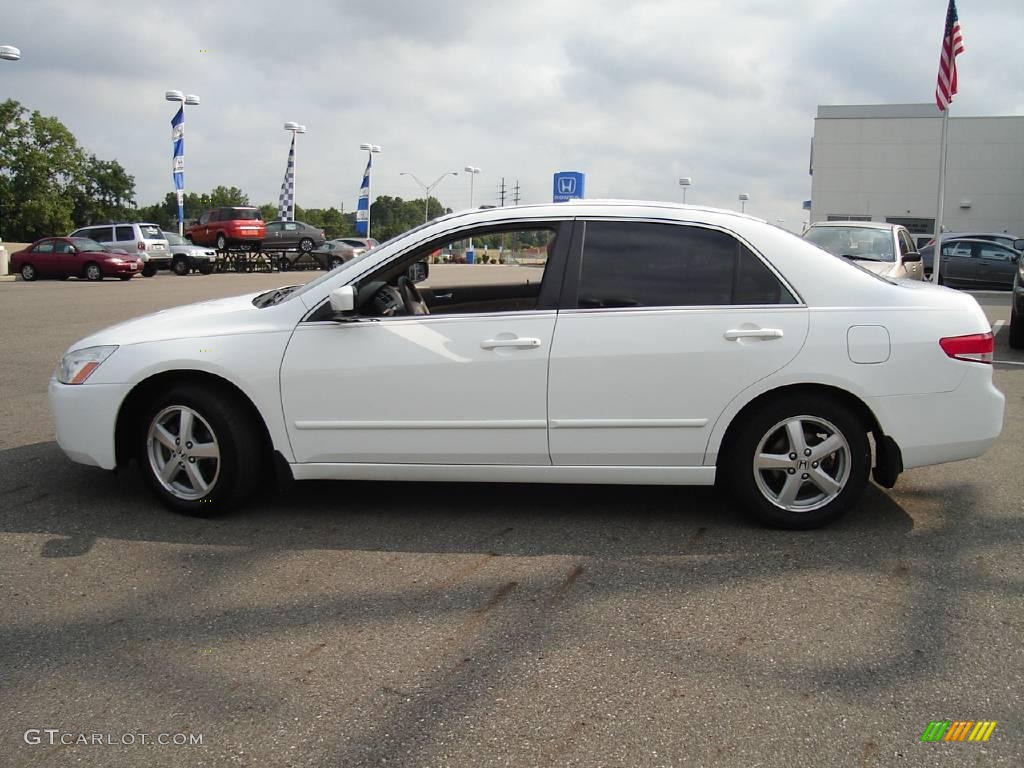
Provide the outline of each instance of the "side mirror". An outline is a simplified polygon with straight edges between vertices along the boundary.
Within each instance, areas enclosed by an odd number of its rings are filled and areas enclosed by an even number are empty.
[[[336,313],[345,313],[353,311],[355,307],[355,288],[351,285],[346,285],[332,290],[329,295],[329,299],[332,310]]]
[[[909,252],[903,255],[902,259],[904,263],[916,263],[922,261],[921,253],[915,251],[913,252]]]
[[[429,266],[426,260],[413,263],[407,270],[406,276],[409,281],[415,283],[419,283],[425,281],[429,275]]]

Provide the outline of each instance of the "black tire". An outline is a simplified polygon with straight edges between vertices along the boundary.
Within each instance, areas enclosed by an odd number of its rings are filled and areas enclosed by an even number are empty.
[[[179,256],[180,257],[175,257],[172,263],[171,268],[174,273],[179,276],[187,276],[191,269],[187,258]]]
[[[727,453],[719,463],[719,472],[724,474],[725,483],[743,510],[765,525],[792,530],[803,530],[821,527],[837,520],[857,501],[867,483],[871,461],[866,425],[843,403],[823,393],[799,396],[784,396],[767,402],[752,414],[746,416]],[[792,448],[786,427],[778,428],[787,421],[796,421],[796,417],[804,417],[809,421],[815,421],[821,432],[803,430],[808,450],[813,450],[817,437],[830,431],[822,422],[833,428],[846,443],[847,449],[840,449],[814,462],[812,457],[785,452]],[[793,505],[806,504],[806,510],[787,509],[765,495],[773,492],[783,495],[788,476],[806,478],[820,466],[824,474],[845,479],[833,498],[810,480],[794,479],[798,489]],[[778,454],[781,449],[784,460],[796,455],[793,468],[755,470],[755,455],[763,441],[766,445],[763,453]],[[818,506],[814,506],[815,494],[822,496]]]
[[[203,275],[207,275],[211,274],[214,270],[214,265],[210,263],[205,263],[198,267],[199,272]]]
[[[132,279],[132,275],[118,275],[119,279],[123,281],[128,281]]]
[[[299,242],[299,250],[304,253],[310,253],[314,248],[314,241],[310,238],[302,238]]]
[[[1024,349],[1024,317],[1015,311],[1011,311],[1008,341],[1010,347],[1014,349]],[[1015,296],[1012,300],[1016,301]]]
[[[329,262],[329,269],[332,270],[345,263],[344,259],[340,257],[332,257]]]
[[[292,263],[286,256],[282,255],[278,262],[278,267],[281,272],[288,271],[292,269]]]
[[[102,281],[103,277],[101,269],[97,263],[89,262],[83,266],[83,275],[86,280],[95,282],[98,281]]]
[[[158,499],[172,511],[192,516],[209,517],[223,513],[245,500],[255,489],[261,473],[261,433],[250,412],[226,391],[201,385],[179,384],[155,399],[139,423],[136,435],[136,453],[143,476]],[[194,419],[193,435],[213,440],[219,449],[220,458],[215,470],[208,465],[202,469],[210,483],[209,489],[195,498],[184,498],[166,488],[158,477],[155,462],[164,458],[168,451],[161,448],[161,455],[155,459],[151,456],[149,434],[156,417],[176,408],[188,408],[201,418]],[[172,476],[170,485],[189,483],[184,461],[179,461],[180,469]],[[198,471],[206,459],[198,459],[199,464],[191,463]]]
[[[154,263],[147,262],[143,267],[141,274],[147,278],[151,277],[155,275],[157,271],[157,267]]]
[[[218,233],[216,240],[216,249],[220,251],[226,250],[228,246],[228,241],[223,233]]]
[[[38,277],[38,272],[32,264],[27,263],[22,265],[20,272],[22,279],[28,282],[35,281]]]

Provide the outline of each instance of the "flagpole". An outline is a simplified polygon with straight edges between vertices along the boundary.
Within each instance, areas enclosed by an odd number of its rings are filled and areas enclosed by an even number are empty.
[[[935,233],[933,243],[933,266],[932,281],[938,285],[940,278],[942,239],[942,226],[944,211],[944,198],[947,155],[949,105],[943,111],[940,145],[940,156],[937,207],[937,214],[935,222]]]

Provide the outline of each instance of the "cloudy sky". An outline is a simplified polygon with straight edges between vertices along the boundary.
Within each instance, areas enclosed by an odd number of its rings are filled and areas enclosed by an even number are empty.
[[[747,212],[797,228],[801,201],[809,197],[808,154],[817,104],[931,102],[947,0],[705,0],[634,2],[595,0],[393,0],[149,2],[10,0],[3,13],[0,42],[22,48],[21,62],[0,62],[0,95],[61,119],[90,152],[120,161],[136,179],[138,203],[153,203],[171,190],[169,121],[175,109],[162,96],[168,88],[199,94],[203,103],[186,114],[186,186],[203,192],[218,184],[239,186],[257,203],[276,202],[290,138],[281,125],[290,119],[309,126],[298,142],[298,204],[353,210],[365,160],[358,144],[369,141],[384,147],[375,158],[374,194],[421,197],[407,170],[429,183],[445,171],[479,165],[474,203],[496,202],[496,185],[503,175],[510,186],[519,180],[523,202],[550,201],[552,172],[577,169],[587,173],[587,196],[680,200],[679,176],[693,177],[688,202],[735,208],[739,191],[751,194]],[[1024,114],[1024,78],[1020,74],[1024,11],[1021,0],[961,0],[959,10],[967,51],[959,60],[960,88],[953,115]],[[465,174],[444,180],[435,192],[445,205],[458,209],[469,205],[469,178]]]

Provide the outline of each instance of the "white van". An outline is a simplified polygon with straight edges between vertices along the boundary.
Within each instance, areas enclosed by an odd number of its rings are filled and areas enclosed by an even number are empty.
[[[142,274],[146,277],[152,277],[157,270],[170,268],[172,257],[167,239],[158,225],[149,223],[120,223],[114,224],[92,225],[75,230],[68,236],[88,238],[112,248],[118,248],[130,254],[137,255],[144,263]]]

